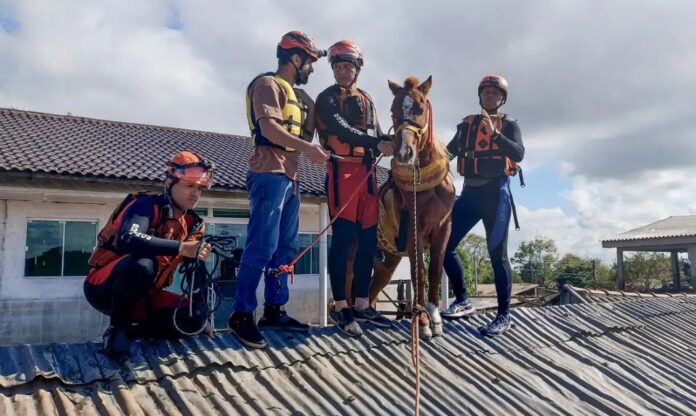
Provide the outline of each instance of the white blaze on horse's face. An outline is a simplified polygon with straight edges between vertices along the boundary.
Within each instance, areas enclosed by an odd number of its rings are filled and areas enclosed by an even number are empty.
[[[411,158],[414,156],[414,152],[408,140],[408,135],[413,133],[407,129],[401,129],[400,134],[400,146],[397,150],[397,162],[400,163],[407,164],[411,162]],[[413,114],[414,100],[410,95],[406,95],[403,100],[402,105],[402,118],[413,120],[414,118]]]

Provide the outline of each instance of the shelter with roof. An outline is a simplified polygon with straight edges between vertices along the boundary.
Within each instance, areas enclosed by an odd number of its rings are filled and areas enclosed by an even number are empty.
[[[609,239],[602,241],[602,247],[607,248],[616,248],[617,262],[617,287],[621,290],[625,290],[624,265],[624,252],[637,251],[666,252],[671,254],[673,277],[673,287],[677,290],[681,288],[681,283],[678,257],[678,253],[688,253],[688,257],[691,264],[696,263],[696,215],[686,215],[684,216],[673,216],[627,231]],[[696,271],[691,271],[691,287],[696,289]]]
[[[0,316],[13,318],[0,320],[0,344],[90,340],[100,335],[107,322],[105,317],[92,309],[84,299],[82,285],[87,269],[86,261],[96,242],[96,235],[115,207],[127,193],[142,190],[161,192],[164,165],[172,155],[184,149],[192,150],[213,161],[217,167],[211,191],[205,191],[196,210],[206,221],[210,234],[233,234],[244,244],[249,208],[245,187],[246,166],[252,150],[250,138],[233,135],[0,108]],[[287,305],[288,311],[306,322],[322,323],[327,302],[317,294],[326,292],[325,266],[322,262],[329,241],[327,237],[296,265],[297,277],[291,287],[291,302]],[[324,187],[325,170],[301,157],[299,171],[302,204],[300,211],[300,246],[307,246],[329,220]],[[217,321],[223,326],[232,302],[224,300]],[[225,285],[224,299],[232,297],[233,285]],[[379,168],[378,177],[382,182],[386,177],[386,170]]]

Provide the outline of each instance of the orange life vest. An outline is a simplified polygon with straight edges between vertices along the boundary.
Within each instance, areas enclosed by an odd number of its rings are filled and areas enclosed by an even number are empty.
[[[502,154],[499,147],[492,139],[492,133],[487,126],[481,123],[483,117],[479,115],[470,115],[465,118],[459,129],[460,141],[457,168],[458,172],[463,176],[470,178],[476,177],[481,178],[486,178],[517,175],[518,170],[517,163]],[[501,131],[506,115],[492,118],[498,131]]]
[[[141,197],[153,197],[149,194],[140,192],[128,195],[114,211],[111,215],[106,225],[98,234],[98,244],[87,263],[92,267],[88,273],[88,277],[98,270],[128,254],[120,251],[118,247],[118,235],[125,212]],[[205,230],[203,220],[191,210],[179,218],[164,218],[162,206],[155,205],[153,218],[149,225],[149,229],[147,233],[160,238],[183,241],[199,241],[203,235]],[[179,254],[175,256],[157,256],[158,272],[155,282],[155,290],[171,285],[174,272],[183,259]]]
[[[376,120],[375,110],[373,102],[370,96],[364,91],[358,88],[351,92],[336,85],[336,89],[335,93],[339,103],[341,113],[351,126],[359,130],[376,136],[375,130]],[[361,146],[353,146],[349,144],[341,142],[337,136],[328,133],[326,123],[317,115],[316,122],[320,142],[324,148],[339,156],[343,157],[346,162],[362,163],[365,152],[365,148]],[[350,111],[346,104],[349,99],[356,100],[358,105],[361,116],[357,120],[351,115],[346,113]]]

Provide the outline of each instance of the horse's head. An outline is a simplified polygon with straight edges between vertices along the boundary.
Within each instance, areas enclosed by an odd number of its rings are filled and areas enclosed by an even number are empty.
[[[392,81],[388,81],[389,87],[394,94],[394,98],[391,108],[393,125],[395,130],[396,142],[394,158],[397,163],[405,165],[411,165],[415,164],[418,154],[425,146],[428,139],[432,134],[430,123],[431,117],[431,110],[427,96],[432,84],[432,77],[429,76],[427,80],[421,83],[414,77],[407,78],[402,86]]]

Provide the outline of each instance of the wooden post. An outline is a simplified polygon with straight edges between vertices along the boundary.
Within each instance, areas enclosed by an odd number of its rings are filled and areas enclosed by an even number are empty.
[[[623,291],[625,290],[625,286],[623,256],[623,248],[617,248],[617,262],[616,266],[617,276],[617,289]]]

